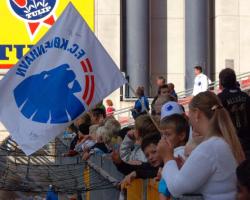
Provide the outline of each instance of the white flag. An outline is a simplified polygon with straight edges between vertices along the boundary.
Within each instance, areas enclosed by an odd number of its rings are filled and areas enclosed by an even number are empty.
[[[46,34],[5,76],[0,83],[0,119],[9,131],[14,140],[19,144],[24,152],[29,155],[36,151],[46,144],[65,129],[73,120],[94,105],[107,96],[116,89],[123,85],[126,81],[117,67],[73,5],[70,2],[61,16],[50,30]]]

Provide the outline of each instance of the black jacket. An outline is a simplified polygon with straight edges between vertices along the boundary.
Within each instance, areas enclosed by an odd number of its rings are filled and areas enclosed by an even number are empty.
[[[233,124],[234,124],[237,131],[237,133],[242,144],[244,150],[250,151],[250,98],[247,94],[243,92],[238,88],[233,88],[229,89],[224,89],[218,96],[220,99],[223,105],[228,111],[232,120]]]

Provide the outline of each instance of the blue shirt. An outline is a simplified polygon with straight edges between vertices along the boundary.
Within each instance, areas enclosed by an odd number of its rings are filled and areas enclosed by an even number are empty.
[[[167,197],[170,197],[171,195],[167,187],[166,183],[162,177],[158,185],[158,192],[162,194]]]

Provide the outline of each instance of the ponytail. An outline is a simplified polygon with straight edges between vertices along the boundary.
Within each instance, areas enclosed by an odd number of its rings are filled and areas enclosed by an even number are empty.
[[[237,135],[236,130],[227,111],[222,105],[219,99],[214,93],[207,91],[206,92],[202,92],[195,96],[192,100],[189,105],[190,109],[195,108],[197,108],[202,111],[209,120],[210,125],[211,129],[209,130],[208,137],[214,136],[218,136],[223,138],[228,144],[229,145],[234,156],[238,163],[243,162],[241,161],[245,160],[245,156],[241,145]]]
[[[214,133],[220,134],[222,135],[217,135],[223,137],[230,147],[234,156],[238,163],[241,163],[244,159],[245,161],[245,156],[241,145],[237,135],[236,132],[236,130],[226,109],[222,107],[223,108],[218,108],[214,110],[214,112],[213,116],[210,121],[212,129],[210,133]]]

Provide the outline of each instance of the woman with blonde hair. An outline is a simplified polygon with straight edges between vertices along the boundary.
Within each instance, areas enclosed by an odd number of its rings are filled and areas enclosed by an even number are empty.
[[[225,108],[223,108],[219,99],[214,93],[208,91],[204,92],[201,92],[192,99],[189,105],[189,112],[190,122],[194,131],[199,133],[205,137],[202,143],[197,146],[185,162],[181,169],[178,169],[177,164],[173,156],[173,148],[167,140],[163,138],[158,145],[158,150],[164,161],[164,167],[162,171],[162,175],[168,186],[170,193],[175,197],[183,194],[192,193],[198,193],[202,194],[205,200],[233,200],[236,196],[236,176],[235,171],[238,164],[245,159],[245,157],[240,143],[236,134],[236,132],[229,115]]]

